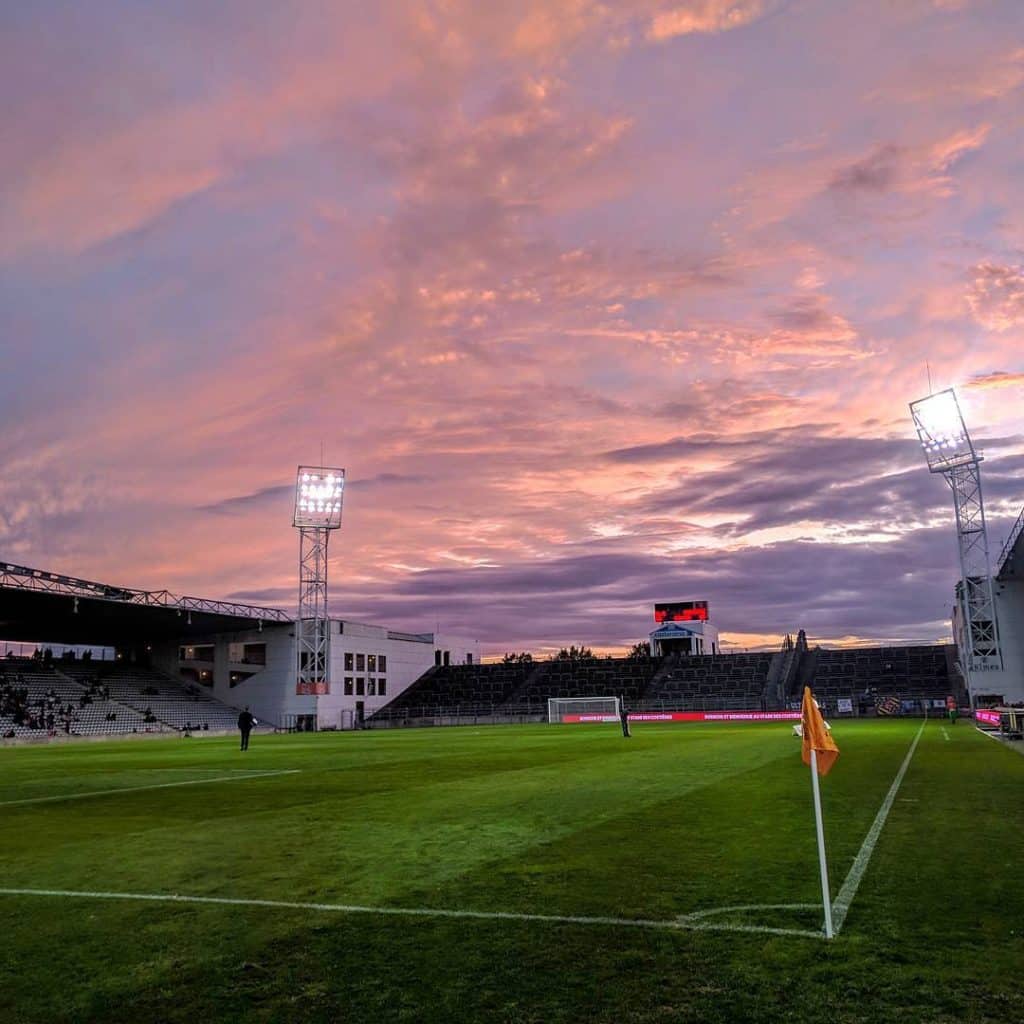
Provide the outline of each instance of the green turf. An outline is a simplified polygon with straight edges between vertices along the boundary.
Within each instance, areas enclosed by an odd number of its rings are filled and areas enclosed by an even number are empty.
[[[166,893],[271,900],[668,920],[693,912],[736,904],[811,903],[820,899],[809,780],[788,725],[638,725],[627,742],[610,726],[470,728],[256,738],[245,756],[229,740],[164,740],[0,750],[0,888]],[[327,1022],[1024,1021],[1024,891],[1018,882],[1024,845],[1024,758],[961,723],[954,728],[928,723],[841,935],[834,941],[764,933],[675,931],[614,925],[397,917],[279,908],[104,901],[84,898],[0,895],[0,1022],[323,1021]],[[835,895],[920,725],[917,721],[836,724],[842,757],[822,786]],[[821,925],[817,911],[747,911],[718,921],[806,930]],[[142,786],[164,787],[46,802],[42,798]],[[240,769],[298,773],[234,779]]]

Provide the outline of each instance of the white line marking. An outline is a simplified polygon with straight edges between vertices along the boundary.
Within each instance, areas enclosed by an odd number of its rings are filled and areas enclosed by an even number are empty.
[[[702,910],[679,916],[678,920],[688,922],[711,916],[735,912],[758,910],[814,910],[822,908],[820,903],[779,903],[777,904],[752,904],[727,906]]]
[[[357,905],[241,898],[192,896],[188,895],[8,888],[0,888],[0,895],[75,898],[253,907],[386,916],[483,920],[639,928],[674,931],[724,931],[798,936],[821,939],[821,933],[808,930],[736,925],[717,925],[699,924],[678,920],[636,919],[601,916],[584,916],[426,908],[378,907]]]
[[[944,738],[947,742],[950,741],[950,736],[945,726],[940,728]]]
[[[231,781],[244,781],[297,773],[301,770],[278,770],[244,775],[231,775],[174,782],[115,788],[105,790],[18,799],[0,802],[0,807],[35,804],[116,795],[125,793]]]
[[[894,801],[927,722],[923,720],[920,726],[852,865],[850,870],[832,906],[835,934],[839,934],[850,906],[856,894]]]

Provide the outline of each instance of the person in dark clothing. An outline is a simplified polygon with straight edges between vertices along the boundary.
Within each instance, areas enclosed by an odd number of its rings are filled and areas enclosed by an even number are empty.
[[[247,751],[249,744],[249,738],[252,728],[257,724],[256,720],[247,707],[239,715],[237,724],[241,734],[241,751]]]
[[[623,737],[628,738],[631,736],[628,717],[629,713],[625,705],[620,700],[620,718]]]

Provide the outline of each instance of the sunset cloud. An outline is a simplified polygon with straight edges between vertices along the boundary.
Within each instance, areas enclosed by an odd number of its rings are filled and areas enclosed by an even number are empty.
[[[652,19],[648,31],[648,37],[658,42],[695,33],[716,33],[740,27],[753,21],[764,13],[768,5],[765,0],[692,0],[688,3],[676,5],[655,15]]]
[[[970,282],[966,299],[977,322],[992,330],[1002,332],[1024,325],[1024,268],[993,263],[979,263],[970,268]]]
[[[906,405],[929,386],[959,386],[972,430],[986,446],[986,488],[994,530],[1018,515],[1023,451],[1019,352],[1024,325],[1019,96],[1024,77],[1014,0],[948,9],[926,2],[882,7],[867,22],[857,6],[716,0],[658,0],[374,5],[226,3],[217,12],[98,3],[12,9],[0,15],[0,83],[10,100],[0,141],[0,307],[3,317],[0,429],[0,557],[110,581],[292,606],[296,594],[290,479],[296,465],[320,454],[348,469],[349,491],[332,586],[334,613],[411,629],[444,628],[477,636],[487,652],[579,642],[619,650],[646,634],[654,600],[707,597],[728,636],[769,638],[803,626],[818,637],[946,636],[955,565],[946,492],[921,464]]]

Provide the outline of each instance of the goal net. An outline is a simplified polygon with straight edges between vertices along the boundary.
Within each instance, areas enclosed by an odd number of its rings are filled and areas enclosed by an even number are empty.
[[[620,709],[620,700],[616,695],[607,697],[573,698],[548,698],[548,722],[553,723],[610,722],[619,721]]]

